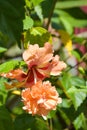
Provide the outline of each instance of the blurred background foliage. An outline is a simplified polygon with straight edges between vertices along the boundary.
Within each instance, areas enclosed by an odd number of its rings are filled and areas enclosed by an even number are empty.
[[[87,0],[14,0],[16,1],[10,0],[0,0],[0,73],[4,72],[8,72],[13,69],[21,67],[25,67],[25,63],[22,60],[22,53],[24,49],[26,49],[29,44],[39,44],[39,46],[43,46],[46,41],[52,43],[56,54],[60,55],[60,59],[65,61],[67,63],[67,67],[65,71],[61,75],[57,77],[52,77],[49,79],[56,87],[61,97],[63,102],[58,107],[56,111],[51,111],[48,116],[48,120],[46,122],[41,118],[37,116],[33,117],[22,110],[23,105],[21,101],[20,93],[21,89],[16,89],[6,90],[4,83],[5,81],[11,82],[7,79],[0,77],[0,130],[87,130]]]

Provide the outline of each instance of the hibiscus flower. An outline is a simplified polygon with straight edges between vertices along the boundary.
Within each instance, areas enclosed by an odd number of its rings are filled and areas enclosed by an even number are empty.
[[[66,64],[62,61],[59,60],[59,56],[57,54],[54,58],[53,53],[52,45],[48,43],[45,43],[44,47],[39,47],[37,44],[33,45],[29,45],[28,49],[25,50],[23,54],[23,58],[27,65],[28,69],[27,73],[20,69],[14,70],[13,70],[6,74],[2,74],[0,75],[8,78],[13,79],[14,79],[18,80],[19,84],[17,82],[17,86],[15,86],[15,87],[19,86],[17,87],[21,87],[23,86],[28,87],[34,84],[38,81],[40,80],[44,80],[45,78],[50,77],[50,75],[56,76],[60,74],[63,69],[66,68]],[[12,84],[11,88],[13,86]],[[22,84],[20,83],[23,82]]]
[[[27,111],[29,113],[33,115],[39,115],[45,118],[46,118],[47,114],[52,110],[55,110],[57,105],[61,103],[62,101],[63,100],[59,97],[58,92],[57,92],[55,87],[50,85],[52,84],[48,81],[44,81],[42,84],[42,81],[39,81],[31,87],[27,88],[26,87],[23,91],[22,89],[22,97],[24,105],[23,109]]]

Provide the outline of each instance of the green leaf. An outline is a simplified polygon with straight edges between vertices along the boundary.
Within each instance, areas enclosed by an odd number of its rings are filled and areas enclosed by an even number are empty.
[[[83,11],[81,8],[77,7],[74,8],[62,9],[71,15],[73,17],[77,19],[86,19],[87,18],[87,14],[84,12]],[[72,12],[72,10],[73,10],[73,11]]]
[[[37,118],[34,117],[34,116],[24,113],[26,114],[22,114],[16,117],[14,124],[15,126],[15,130],[29,130],[27,129],[34,130],[48,130],[46,123],[43,119]]]
[[[26,7],[30,8],[28,9],[33,9],[32,3],[33,2],[29,0],[25,0]]]
[[[28,43],[33,44],[39,44],[39,46],[43,46],[45,42],[51,42],[51,36],[49,32],[45,29],[41,27],[36,27],[32,28],[25,33],[24,36],[24,41],[25,47],[26,47]]]
[[[60,78],[59,81],[62,85],[65,90],[67,90],[72,86],[71,81],[71,76],[67,73],[63,75],[64,76]],[[67,79],[68,79],[68,80],[67,81]]]
[[[16,1],[8,0],[0,0],[0,30],[3,34],[7,36],[9,40],[7,41],[10,42],[6,45],[4,44],[6,43],[2,43],[5,41],[1,41],[3,39],[0,39],[0,41],[1,46],[7,46],[7,47],[11,45],[9,44],[11,44],[17,41],[20,45],[21,33],[23,30],[23,23],[22,21],[24,17],[24,0],[20,0],[15,2]]]
[[[14,122],[15,128],[15,130],[27,130],[28,128],[32,128],[33,125],[35,125],[35,118],[32,116],[28,114],[22,114],[18,116],[17,116]],[[35,130],[36,130],[36,129],[35,128]]]
[[[85,69],[82,67],[78,67],[78,69],[81,74],[85,74]]]
[[[59,18],[62,23],[64,26],[68,25],[68,22],[70,24],[72,29],[74,28],[72,27],[85,27],[87,22],[87,19],[77,19],[72,16],[67,12],[62,10],[57,9],[56,11],[55,9],[55,13],[60,16],[59,17]],[[64,27],[68,30],[69,32],[68,27]],[[69,27],[69,28],[70,28],[71,27]],[[70,31],[71,31],[71,30],[70,29]]]
[[[43,14],[44,18],[48,18],[49,16],[52,11],[53,6],[54,2],[54,0],[44,0],[41,4]]]
[[[83,128],[85,130],[87,129],[87,124],[86,119],[83,113],[81,113],[74,121],[73,123],[75,127],[76,130],[81,129],[79,128]]]
[[[73,29],[71,24],[65,17],[61,17],[61,15],[59,18],[61,22],[62,22],[64,27],[69,34],[72,34],[73,33]]]
[[[33,27],[34,23],[33,19],[27,16],[26,17],[23,21],[23,25],[24,25],[23,29],[26,30],[27,30]]]
[[[84,38],[82,37],[77,36],[73,36],[72,38],[73,42],[81,44],[83,44]]]
[[[9,71],[14,69],[20,65],[20,62],[17,60],[12,60],[7,62],[6,62],[0,65],[0,73],[4,73],[9,72]]]
[[[67,92],[71,99],[75,108],[76,111],[81,104],[82,102],[83,104],[84,99],[85,101],[87,90],[83,90],[82,92],[82,89],[78,89],[73,86],[69,89],[68,90]]]
[[[43,18],[42,9],[40,5],[36,6],[35,7],[35,11],[40,20],[43,21]]]
[[[69,107],[73,104],[72,103],[70,99],[65,99],[64,97],[62,100],[62,104],[61,102],[60,107],[65,108],[71,108]]]
[[[31,130],[49,130],[48,126],[47,125],[45,120],[44,122],[44,120],[40,118],[36,118],[35,121],[34,125],[33,125]]]
[[[0,31],[0,45],[6,47],[9,41],[9,39],[7,35],[6,34],[2,34],[4,33]]]
[[[75,76],[73,76],[72,78],[71,76],[71,80],[70,78],[72,86],[76,86],[77,87],[82,88],[82,86],[86,86],[86,81],[83,79],[79,77]]]
[[[0,47],[0,53],[7,51],[7,49],[2,47]]]
[[[81,1],[83,0],[70,0],[72,1],[68,0],[66,1],[64,1],[60,2],[62,1],[57,2],[56,7],[56,8],[61,9],[68,8],[77,7],[86,6],[87,5],[87,1],[85,0]]]
[[[54,117],[56,113],[56,110],[52,110],[48,113],[47,118],[48,119],[50,119]]]
[[[79,62],[81,59],[80,55],[77,51],[73,50],[72,49],[71,53],[74,57],[75,55],[75,59],[76,57]]]
[[[34,6],[38,5],[39,4],[43,1],[45,0],[31,0]]]
[[[0,107],[0,130],[14,130],[13,125],[12,119],[9,112],[8,111],[5,107],[1,106]]]
[[[72,76],[67,73],[66,73],[63,75],[64,76],[59,78],[59,82],[61,83],[65,90],[67,90],[73,86],[77,87],[78,88],[84,88],[85,85],[86,87],[86,81],[82,78],[76,76]],[[67,79],[68,79],[68,80],[67,81]]]

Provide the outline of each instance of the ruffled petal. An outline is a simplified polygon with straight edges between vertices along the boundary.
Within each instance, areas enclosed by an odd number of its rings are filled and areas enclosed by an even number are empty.
[[[24,71],[20,69],[15,69],[17,70],[11,70],[10,72],[6,73],[4,73],[0,74],[1,76],[11,79],[15,79],[19,81],[23,81],[26,77],[27,75]]]
[[[62,61],[59,60],[59,56],[57,54],[54,58],[53,56],[53,59],[51,63],[52,64],[51,73],[50,74],[54,76],[55,76],[59,75],[62,71],[62,70],[66,68],[66,64]]]
[[[51,83],[48,81],[46,81],[42,83],[42,81],[39,81],[30,88],[32,89],[28,88],[24,89],[22,92],[22,98],[24,103],[24,107],[23,108],[29,113],[33,115],[37,115],[35,114],[42,116],[42,117],[46,117],[48,113],[52,110],[55,110],[57,105],[60,103],[61,103],[60,100],[61,99],[58,94],[54,86],[51,86]]]

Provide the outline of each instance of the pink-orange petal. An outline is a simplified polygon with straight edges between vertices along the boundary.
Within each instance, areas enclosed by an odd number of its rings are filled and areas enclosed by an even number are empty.
[[[20,69],[15,69],[17,70],[11,70],[10,72],[6,73],[4,73],[0,74],[1,76],[11,79],[15,79],[19,81],[23,81],[26,77],[27,75],[24,71]]]
[[[55,76],[59,75],[62,71],[62,70],[66,68],[66,64],[62,61],[59,60],[59,56],[57,54],[54,58],[53,56],[53,59],[51,63],[52,65],[51,73],[50,74]]]

